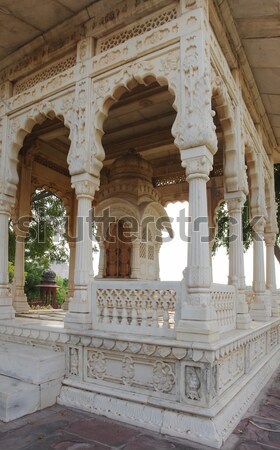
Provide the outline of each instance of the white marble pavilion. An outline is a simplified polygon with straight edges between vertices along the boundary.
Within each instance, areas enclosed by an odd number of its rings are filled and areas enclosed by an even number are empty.
[[[0,391],[5,393],[0,419],[8,421],[58,402],[146,428],[219,448],[280,364],[280,297],[277,293],[274,249],[277,227],[274,185],[274,164],[280,162],[280,73],[279,2],[254,0],[96,0],[47,0],[31,8],[28,0],[0,6],[0,125]],[[24,288],[24,253],[32,196],[37,189],[45,189],[62,199],[67,212],[70,255],[68,296],[64,321],[45,321],[24,316],[29,310]],[[163,206],[174,201],[189,201],[190,222],[186,229],[189,239],[187,265],[180,282],[159,280],[159,255],[162,229],[171,229]],[[213,284],[211,266],[211,241],[215,234],[217,208],[226,201],[230,219],[230,234],[228,285]],[[246,297],[241,215],[247,197],[254,233],[254,281],[249,303]],[[11,290],[8,283],[8,221],[12,218],[17,238],[14,282]],[[99,272],[95,278],[92,273],[92,217],[96,220],[100,251]],[[109,211],[112,221],[103,225],[104,211]],[[8,383],[18,379],[16,387]]]

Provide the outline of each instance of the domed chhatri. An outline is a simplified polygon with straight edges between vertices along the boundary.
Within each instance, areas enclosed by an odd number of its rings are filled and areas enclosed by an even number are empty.
[[[41,275],[41,281],[39,285],[38,286],[40,289],[40,297],[42,304],[46,306],[50,305],[54,308],[58,308],[58,306],[56,300],[56,290],[59,286],[56,283],[56,273],[52,270],[50,268],[43,270],[43,271]]]
[[[114,181],[123,178],[129,179],[130,178],[135,178],[135,175],[138,179],[142,179],[151,183],[152,183],[153,170],[151,164],[146,160],[138,153],[133,149],[129,149],[127,153],[115,160],[111,167],[110,173],[111,181]]]
[[[41,284],[45,282],[51,283],[50,282],[56,283],[55,278],[56,278],[56,274],[53,270],[48,268],[43,271],[41,275]]]

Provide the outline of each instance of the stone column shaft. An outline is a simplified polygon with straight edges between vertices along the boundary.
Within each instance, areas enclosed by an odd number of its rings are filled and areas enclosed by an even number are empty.
[[[1,243],[0,260],[0,320],[5,319],[13,319],[15,315],[14,310],[12,306],[12,297],[9,291],[9,283],[8,260],[8,249],[9,237],[8,232],[9,220],[11,208],[11,204],[5,199],[1,198],[0,201],[0,239]]]
[[[276,280],[275,261],[274,248],[276,237],[276,233],[270,232],[265,232],[264,236],[266,247],[266,288],[271,292],[272,302],[272,317],[280,317],[280,297],[277,292]]]
[[[248,310],[248,305],[245,298],[245,280],[244,263],[243,240],[242,217],[242,211],[246,198],[242,192],[227,194],[226,198],[228,206],[229,216],[229,229],[230,233],[229,252],[229,284],[235,285],[237,292],[237,302],[236,307],[237,319],[237,328],[242,329],[250,329],[251,319]]]
[[[188,266],[184,274],[186,279],[187,297],[182,299],[181,319],[177,328],[177,339],[184,340],[191,340],[209,342],[213,342],[219,338],[218,327],[216,313],[211,301],[210,287],[212,282],[211,274],[207,200],[206,184],[208,180],[208,175],[212,166],[213,157],[209,150],[204,146],[193,149],[189,149],[185,151],[181,151],[181,155],[184,167],[186,168],[187,180],[189,184],[189,211],[190,221],[189,225]]]
[[[140,278],[140,242],[138,241],[134,241],[132,245],[132,261],[131,274],[131,278],[138,279]]]
[[[92,260],[92,226],[90,214],[95,191],[99,185],[99,180],[88,174],[84,173],[72,177],[72,183],[75,188],[78,201],[77,215],[76,234],[75,268],[74,275],[74,295],[69,304],[69,311],[65,318],[65,325],[74,328],[79,328],[87,329],[91,328],[92,319],[91,316],[91,299],[89,294],[90,277],[93,271]]]
[[[271,315],[271,303],[269,299],[266,295],[265,272],[264,257],[264,231],[265,219],[261,217],[253,227],[253,288],[255,295],[255,300],[252,308],[251,315],[254,320],[262,321],[266,321],[270,319]]]
[[[18,216],[17,220],[14,224],[14,227],[16,236],[15,263],[13,287],[13,305],[16,311],[20,313],[29,311],[30,308],[24,290],[24,286],[25,282],[24,277],[25,247],[25,238],[28,232],[31,215],[30,207],[31,193],[31,182],[32,164],[35,150],[35,146],[21,159],[19,187],[19,196],[17,216]]]
[[[64,311],[69,309],[69,302],[73,299],[75,284],[74,286],[74,281],[75,261],[75,253],[76,247],[75,242],[69,242],[69,262],[68,283],[68,287],[67,296],[63,306]]]
[[[14,287],[14,295],[13,304],[15,311],[20,313],[24,312],[28,312],[30,308],[27,299],[26,295],[24,291],[25,279],[24,275],[25,253],[25,235],[21,234],[16,234],[15,260],[14,275],[13,285]]]

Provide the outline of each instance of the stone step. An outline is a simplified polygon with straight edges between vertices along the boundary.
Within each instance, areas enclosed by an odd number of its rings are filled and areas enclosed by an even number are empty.
[[[40,387],[37,385],[31,384],[11,378],[1,375],[0,376],[0,420],[6,422],[13,420],[34,412],[40,409]]]
[[[65,376],[65,356],[64,352],[56,352],[51,349],[36,347],[32,347],[31,345],[27,345],[2,341],[0,344],[0,375],[4,375],[10,377],[26,382],[38,385],[60,379]]]

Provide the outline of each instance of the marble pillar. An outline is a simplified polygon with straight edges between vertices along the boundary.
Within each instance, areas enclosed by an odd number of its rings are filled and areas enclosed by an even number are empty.
[[[86,173],[78,175],[72,176],[72,184],[76,191],[77,201],[76,247],[75,258],[74,283],[74,295],[69,304],[69,309],[64,322],[65,326],[78,329],[90,329],[92,326],[90,289],[90,281],[93,274],[92,253],[92,230],[91,211],[94,195],[99,186],[99,180],[89,174]]]
[[[248,310],[248,305],[245,296],[245,290],[246,286],[245,281],[244,263],[243,240],[242,217],[242,211],[247,197],[241,192],[227,193],[225,197],[228,206],[229,220],[229,274],[228,283],[231,285],[235,285],[237,291],[236,318],[236,324],[238,329],[249,329],[251,325],[251,317]]]
[[[213,342],[219,340],[219,333],[216,312],[211,301],[210,287],[212,282],[210,259],[208,216],[206,184],[208,180],[208,176],[212,166],[213,158],[212,154],[205,145],[195,148],[181,151],[182,164],[186,170],[187,180],[189,184],[189,215],[190,219],[188,233],[189,238],[188,251],[188,265],[184,273],[187,294],[186,298],[182,298],[181,312],[181,316],[176,333],[177,339],[184,340],[206,342]]]

